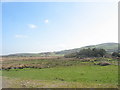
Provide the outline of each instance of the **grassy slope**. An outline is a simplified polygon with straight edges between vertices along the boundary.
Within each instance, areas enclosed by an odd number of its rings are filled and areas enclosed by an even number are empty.
[[[110,53],[118,50],[118,43],[102,43],[104,44],[92,45],[79,48],[72,49],[68,50],[65,50],[58,52],[55,53],[61,54],[65,54],[69,53],[76,52],[80,51],[81,49],[92,48],[100,48],[104,49],[108,52]]]
[[[79,48],[72,49],[59,51],[54,52],[50,52],[36,53],[24,53],[12,54],[8,56],[29,56],[32,57],[30,56],[34,57],[47,56],[64,56],[64,54],[66,54],[80,51],[81,49],[92,48],[102,48],[106,50],[106,51],[110,53],[114,52],[118,50],[118,43],[104,43],[96,45],[91,45]]]
[[[98,87],[99,83],[101,86],[99,87],[105,87],[104,85],[109,85],[107,86],[106,87],[116,87],[118,78],[117,79],[117,74],[118,70],[117,66],[112,65],[108,66],[94,66],[88,65],[90,66],[86,65],[88,66],[84,65],[81,65],[83,66],[70,66],[66,67],[66,66],[50,68],[40,69],[32,69],[26,68],[28,69],[23,69],[19,70],[21,69],[7,71],[3,71],[3,76],[9,77],[11,78],[15,78],[23,80],[42,80],[43,82],[45,81],[52,82],[56,81],[56,83],[65,83],[69,85],[68,83],[78,83],[78,86],[81,82],[83,85],[83,87],[88,87],[86,86],[87,84],[89,88],[90,87],[94,85],[94,87]],[[74,85],[70,87],[75,87]],[[39,85],[36,87],[40,87]],[[38,82],[39,83],[42,81]],[[78,87],[77,85],[76,87]],[[64,88],[64,85],[63,86]]]

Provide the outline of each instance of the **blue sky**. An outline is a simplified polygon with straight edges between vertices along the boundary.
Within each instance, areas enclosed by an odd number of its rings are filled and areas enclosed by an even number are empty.
[[[6,2],[2,3],[2,31],[3,39],[2,37],[3,43],[3,53],[1,54],[23,53],[37,53],[51,51],[57,51],[67,49],[77,48],[88,45],[92,45],[97,44],[111,42],[118,42],[118,16],[117,3],[109,2],[73,2],[23,2]]]

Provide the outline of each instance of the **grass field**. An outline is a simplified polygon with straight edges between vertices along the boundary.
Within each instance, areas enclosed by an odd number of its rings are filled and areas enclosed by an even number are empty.
[[[106,66],[94,65],[93,64],[91,61],[86,61],[84,62],[80,60],[68,59],[43,59],[41,60],[24,61],[20,61],[12,63],[13,64],[17,64],[15,63],[21,64],[21,63],[33,65],[33,64],[36,65],[41,64],[47,66],[45,65],[49,65],[51,67],[39,68],[29,68],[17,69],[3,70],[2,74],[5,78],[9,83],[8,87],[17,87],[15,88],[26,87],[28,88],[33,87],[38,87],[42,88],[46,87],[55,88],[116,88],[118,84],[118,66],[113,64],[111,65]],[[12,64],[9,62],[7,62],[3,64]],[[113,62],[114,64],[113,60],[110,60],[109,58],[109,62]],[[101,61],[96,61],[99,62]],[[10,83],[11,82],[13,83]]]

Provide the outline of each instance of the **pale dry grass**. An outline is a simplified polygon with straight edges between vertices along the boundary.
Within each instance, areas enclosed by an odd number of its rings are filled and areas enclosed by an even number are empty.
[[[14,61],[19,60],[31,60],[44,59],[54,59],[62,57],[63,56],[50,56],[48,57],[4,57],[0,58],[0,61],[13,61],[16,60]]]
[[[5,86],[4,84],[4,88],[118,88],[117,85],[109,84],[105,84],[91,83],[87,83],[73,82],[59,81],[55,81],[41,80],[24,80],[16,78],[12,78],[4,77],[4,81],[7,82]]]

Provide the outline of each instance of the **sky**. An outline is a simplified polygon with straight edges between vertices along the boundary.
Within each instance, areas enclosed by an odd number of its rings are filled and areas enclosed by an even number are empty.
[[[109,2],[3,2],[2,5],[2,49],[0,55],[3,55],[17,53],[34,53],[47,52],[64,50],[69,49],[78,48],[83,46],[92,45],[111,42],[118,42],[118,8],[117,3]]]

